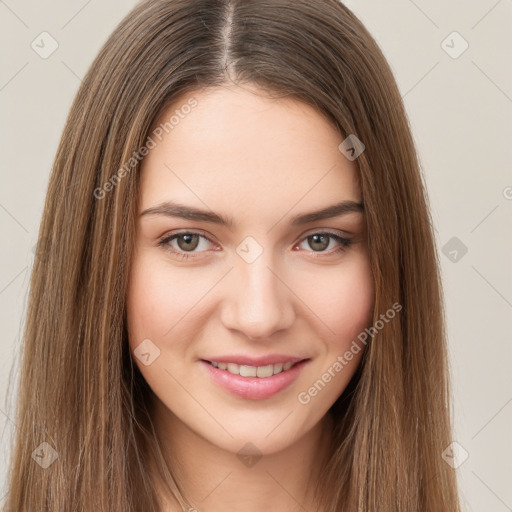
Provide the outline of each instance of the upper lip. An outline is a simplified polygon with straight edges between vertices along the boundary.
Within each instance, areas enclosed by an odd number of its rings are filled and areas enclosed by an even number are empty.
[[[289,362],[294,363],[302,361],[307,358],[296,357],[280,354],[271,354],[273,355],[268,355],[256,357],[252,357],[243,355],[224,355],[203,359],[204,360],[210,362],[215,362],[234,363],[239,365],[254,366],[256,367],[261,366],[266,366],[272,364],[286,363]]]

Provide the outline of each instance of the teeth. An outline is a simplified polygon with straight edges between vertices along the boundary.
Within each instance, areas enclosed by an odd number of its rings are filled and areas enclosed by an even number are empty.
[[[290,369],[295,363],[287,362],[289,363],[280,363],[257,367],[244,365],[240,365],[233,363],[211,362],[212,366],[229,372],[236,375],[240,375],[244,377],[256,377],[263,378],[271,376]]]
[[[227,366],[227,371],[234,374],[239,374],[239,368],[240,368],[238,364],[230,363],[228,363]]]
[[[256,377],[257,373],[257,371],[259,368],[251,366],[241,365],[239,368],[239,372],[241,376],[246,377]]]
[[[274,365],[270,364],[271,365],[263,366],[255,368],[256,372],[256,376],[261,378],[264,377],[269,377],[273,375],[274,373]],[[241,375],[243,375],[242,371],[241,371]],[[245,367],[241,367],[241,370],[243,368]]]

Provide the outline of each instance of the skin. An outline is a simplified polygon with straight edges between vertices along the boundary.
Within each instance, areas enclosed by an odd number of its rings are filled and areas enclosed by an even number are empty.
[[[165,121],[192,96],[199,102],[147,155],[142,163],[139,212],[170,200],[233,218],[233,227],[157,214],[139,216],[127,298],[129,341],[132,352],[147,338],[161,352],[148,366],[133,358],[155,395],[151,408],[157,432],[169,460],[181,461],[176,470],[188,502],[200,511],[242,510],[246,512],[316,510],[311,493],[319,469],[330,452],[332,417],[327,412],[346,387],[361,360],[362,350],[307,404],[299,403],[298,394],[308,390],[371,322],[375,291],[369,262],[364,213],[355,212],[294,227],[289,220],[296,215],[319,210],[344,200],[362,201],[355,162],[350,161],[337,149],[344,137],[313,108],[292,98],[274,100],[253,86],[232,85],[201,90],[178,99],[154,124]],[[217,386],[203,370],[199,359],[234,353],[255,356],[279,353],[311,359],[292,384],[278,394],[260,401],[240,398]],[[250,264],[235,251],[247,236],[253,237],[264,252]],[[163,247],[157,243],[168,234],[202,229],[208,238],[175,239]],[[249,441],[262,457],[249,467],[236,454]],[[342,245],[333,238],[307,239],[326,230],[352,240],[352,244],[339,253],[333,252]],[[167,499],[164,511],[180,510],[171,498]],[[188,252],[193,256],[183,261],[169,251]]]

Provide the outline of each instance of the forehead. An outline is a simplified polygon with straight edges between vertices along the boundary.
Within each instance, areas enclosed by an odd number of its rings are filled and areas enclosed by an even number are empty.
[[[160,128],[152,138],[156,143],[143,160],[141,170],[141,211],[161,202],[172,200],[191,205],[228,213],[236,219],[248,216],[263,218],[270,213],[274,219],[279,213],[284,214],[296,205],[299,209],[324,207],[326,203],[333,204],[343,199],[361,201],[356,164],[348,160],[337,148],[344,138],[327,119],[310,106],[291,98],[281,99],[268,98],[264,92],[254,88],[233,86],[211,88],[184,95],[160,115],[152,130]]]

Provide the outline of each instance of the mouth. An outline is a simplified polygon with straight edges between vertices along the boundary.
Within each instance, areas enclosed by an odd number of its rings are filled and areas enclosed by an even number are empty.
[[[288,370],[303,360],[295,361],[294,362],[290,361],[283,363],[278,363],[256,366],[218,361],[211,361],[203,360],[212,366],[221,370],[226,371],[234,375],[239,375],[243,377],[250,377],[267,378]]]
[[[242,364],[231,361],[226,361],[224,357],[217,361],[201,359],[200,363],[208,378],[230,394],[246,400],[263,400],[278,394],[287,388],[297,379],[304,368],[310,363],[311,359],[289,358],[283,362],[269,362],[268,358],[261,364],[256,365]],[[239,362],[247,362],[247,359],[242,361],[238,358]]]

